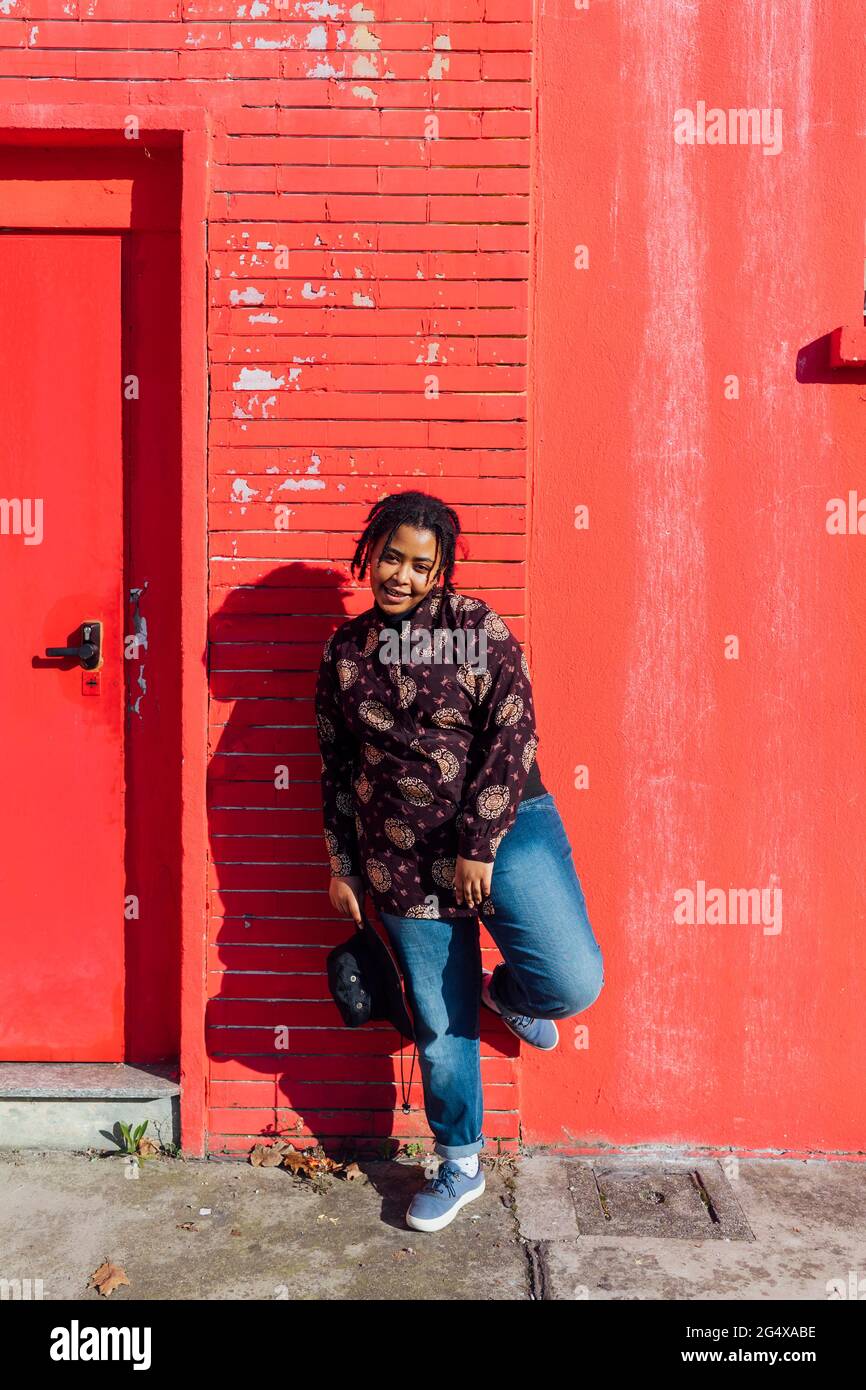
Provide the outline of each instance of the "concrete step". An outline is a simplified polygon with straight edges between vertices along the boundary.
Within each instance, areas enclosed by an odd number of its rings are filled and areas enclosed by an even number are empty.
[[[140,1066],[117,1063],[0,1062],[0,1149],[76,1150],[117,1151],[121,1145],[119,1120],[132,1126],[148,1120],[146,1135],[165,1146],[180,1144],[179,1083],[177,1066],[170,1063]]]

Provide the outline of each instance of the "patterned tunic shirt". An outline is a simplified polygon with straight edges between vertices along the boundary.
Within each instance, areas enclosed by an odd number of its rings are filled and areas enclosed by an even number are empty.
[[[457,856],[493,864],[498,847],[513,824],[538,748],[532,690],[526,656],[505,622],[485,601],[435,587],[405,614],[389,616],[377,605],[342,624],[324,643],[315,696],[325,840],[333,876],[360,875],[380,911],[410,918],[472,917],[478,911],[457,902],[453,889]]]

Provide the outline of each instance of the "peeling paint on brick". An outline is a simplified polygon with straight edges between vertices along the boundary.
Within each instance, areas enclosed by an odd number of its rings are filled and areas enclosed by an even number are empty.
[[[236,478],[233,483],[232,488],[232,498],[243,503],[252,501],[255,497],[259,495],[259,490],[251,487],[244,478]]]
[[[258,389],[279,388],[284,384],[285,378],[281,376],[277,378],[273,376],[271,372],[265,369],[242,367],[238,378],[233,384],[233,389]]]
[[[365,25],[359,25],[353,31],[349,41],[351,49],[365,51],[378,51],[381,46],[381,40]]]
[[[264,293],[253,287],[249,287],[243,291],[233,290],[230,293],[230,302],[234,305],[252,305],[264,303],[265,297]]]

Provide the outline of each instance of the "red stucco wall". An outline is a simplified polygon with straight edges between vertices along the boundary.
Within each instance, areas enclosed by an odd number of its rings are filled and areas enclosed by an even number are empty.
[[[540,107],[537,293],[534,308],[532,514],[528,624],[542,723],[541,758],[563,807],[606,965],[606,988],[589,1015],[589,1049],[522,1061],[524,1134],[531,1141],[701,1144],[757,1151],[860,1152],[863,1148],[864,796],[863,536],[827,534],[827,504],[863,484],[864,375],[829,369],[826,336],[841,323],[863,323],[864,93],[856,74],[864,24],[859,5],[798,3],[575,5],[555,0],[544,5],[537,36]],[[760,145],[676,143],[675,112],[715,107],[781,110],[782,147],[770,155]],[[712,887],[781,890],[781,931],[746,922],[691,924],[674,921],[675,893]],[[574,506],[589,507],[589,529],[574,529]],[[577,766],[588,766],[589,789],[573,786]],[[589,268],[575,269],[576,246],[588,247]]]

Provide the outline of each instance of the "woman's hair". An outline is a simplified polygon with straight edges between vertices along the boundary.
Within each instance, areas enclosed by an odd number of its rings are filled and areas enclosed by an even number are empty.
[[[456,542],[461,530],[459,518],[453,509],[436,497],[419,491],[407,491],[388,495],[373,505],[368,516],[367,524],[357,544],[350,568],[354,577],[359,567],[358,577],[363,579],[373,550],[382,534],[386,537],[383,549],[388,545],[399,526],[406,525],[431,531],[437,535],[440,565],[439,571],[443,576],[443,597],[454,590],[452,579],[455,563]],[[447,605],[442,601],[443,614]]]

